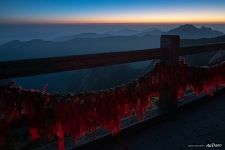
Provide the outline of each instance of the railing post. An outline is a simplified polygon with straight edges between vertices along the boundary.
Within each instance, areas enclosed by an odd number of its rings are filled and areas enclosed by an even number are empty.
[[[166,66],[176,66],[179,62],[179,57],[180,41],[180,37],[177,35],[162,35],[160,41],[161,48],[165,48],[167,49],[161,50],[161,59],[160,61],[161,65]],[[176,110],[177,106],[177,98],[176,100],[177,88],[175,87],[168,87],[171,86],[166,83],[164,83],[164,85],[160,94],[159,105],[161,110],[162,109],[164,111],[168,111],[170,112]],[[170,79],[173,80],[173,77]]]

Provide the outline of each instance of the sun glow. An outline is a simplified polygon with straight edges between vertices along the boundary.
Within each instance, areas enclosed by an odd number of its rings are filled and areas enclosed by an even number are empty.
[[[8,18],[1,18],[0,23],[4,22],[25,23],[57,23],[62,24],[85,23],[158,23],[189,23],[217,23],[225,24],[225,11],[221,9],[209,8],[208,7],[203,10],[202,9],[194,8],[189,9],[185,8],[179,8],[173,7],[175,8],[142,9],[138,9],[110,10],[112,9],[102,11],[92,10],[86,12],[80,13],[76,12],[76,10],[71,11],[62,13],[38,15],[31,14],[27,14],[22,16],[8,16]]]
[[[105,16],[99,15],[92,17],[84,17],[69,16],[62,17],[42,18],[36,19],[38,18],[32,19],[32,18],[28,20],[24,19],[20,19],[21,22],[32,23],[55,23],[64,24],[69,23],[67,24],[78,23],[221,23],[225,23],[225,14],[221,13],[222,14],[204,13],[205,14],[200,13],[196,13],[192,12],[194,13],[166,13],[156,14],[152,13],[146,14],[128,14],[130,15],[124,14],[119,15],[117,14],[113,15],[107,14],[103,15]]]

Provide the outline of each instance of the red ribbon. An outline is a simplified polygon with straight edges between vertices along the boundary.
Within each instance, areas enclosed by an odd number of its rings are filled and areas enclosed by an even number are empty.
[[[0,87],[0,144],[4,144],[4,138],[12,123],[24,116],[26,117],[29,132],[33,141],[42,138],[51,140],[55,137],[57,137],[59,150],[64,150],[64,135],[70,135],[76,139],[77,139],[84,135],[88,132],[92,132],[96,130],[100,127],[104,127],[112,133],[117,134],[120,130],[122,118],[135,114],[140,119],[142,119],[144,113],[150,106],[152,97],[159,97],[159,94],[165,83],[168,85],[171,96],[177,96],[172,99],[182,98],[187,90],[192,91],[197,94],[204,92],[211,94],[214,89],[225,86],[225,63],[211,67],[191,67],[181,62],[178,66],[174,67],[163,66],[159,64],[156,65],[154,69],[142,77],[127,84],[111,89],[101,91],[84,93],[73,95],[60,96],[47,93],[47,91],[27,90],[22,89],[14,85],[7,87]]]

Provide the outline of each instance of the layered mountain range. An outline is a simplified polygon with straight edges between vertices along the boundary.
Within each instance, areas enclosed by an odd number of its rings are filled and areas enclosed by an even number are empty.
[[[97,38],[115,36],[147,36],[145,35],[158,36],[163,34],[174,35],[181,35],[179,36],[183,39],[191,39],[208,38],[220,36],[224,35],[224,33],[219,31],[213,30],[212,28],[203,26],[200,28],[193,26],[195,25],[188,24],[184,24],[186,25],[177,26],[179,27],[170,30],[166,32],[164,31],[162,31],[156,28],[148,28],[144,30],[140,30],[126,29],[126,28],[118,30],[110,31],[103,33],[82,33],[74,35],[63,36],[55,38],[54,40],[57,41],[62,41],[71,40],[77,38]]]
[[[187,44],[190,40],[190,44],[197,44],[208,39],[200,39],[198,38],[214,38],[215,41],[222,39],[223,38],[218,36],[224,36],[224,33],[217,31],[204,27],[198,28],[192,25],[183,25],[178,27],[167,32],[163,32],[155,28],[150,28],[142,31],[138,31],[129,29],[123,29],[116,31],[110,31],[106,33],[101,34],[95,33],[85,33],[69,36],[59,37],[52,41],[45,41],[40,39],[36,39],[28,41],[20,41],[16,40],[0,45],[0,60],[22,59],[33,58],[46,57],[59,56],[72,55],[92,53],[96,53],[118,51],[123,51],[141,49],[145,49],[159,47],[160,43],[160,34],[176,35],[180,35],[181,39],[186,39],[184,43]],[[193,41],[194,38],[200,40]],[[217,38],[213,37],[219,37]]]
[[[183,25],[164,33],[158,29],[150,28],[143,31],[128,30],[124,29],[101,34],[93,33],[86,33],[63,37],[56,38],[54,41],[45,41],[40,39],[36,39],[24,42],[15,40],[2,45],[0,45],[0,60],[3,61],[8,60],[33,58],[71,55],[106,52],[117,51],[123,51],[159,47],[161,34],[165,34],[180,35],[182,39],[181,42],[181,46],[186,46],[221,42],[225,42],[225,37],[224,33],[204,27],[198,28],[192,25]],[[139,63],[125,64],[107,67],[102,67],[55,74],[50,74],[33,77],[16,79],[19,84],[27,88],[40,88],[48,83],[50,92],[69,92],[67,91],[76,92],[109,88],[121,84],[126,83],[148,71],[153,68],[154,61],[148,61]],[[195,55],[186,57],[187,62],[192,65],[201,65],[214,64],[225,59],[225,54],[222,50],[218,52],[215,52]]]

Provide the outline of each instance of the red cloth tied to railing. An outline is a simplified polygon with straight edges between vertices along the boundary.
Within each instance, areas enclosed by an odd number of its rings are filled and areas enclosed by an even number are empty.
[[[72,94],[65,95],[65,96],[50,94],[45,91],[31,90],[25,90],[15,85],[11,85],[7,87],[0,87],[0,144],[4,144],[4,138],[12,125],[17,119],[25,118],[27,122],[29,132],[32,140],[36,140],[40,138],[51,140],[57,137],[58,141],[58,149],[63,150],[64,148],[64,135],[70,135],[76,139],[84,135],[85,133],[94,131],[99,128],[102,127],[108,130],[112,133],[118,133],[120,130],[122,118],[134,114],[140,119],[142,118],[144,113],[150,106],[152,97],[159,97],[159,94],[166,82],[168,86],[169,93],[175,92],[175,99],[183,97],[186,90],[190,90],[198,94],[205,92],[211,94],[213,90],[222,86],[225,86],[225,63],[210,67],[191,67],[183,63],[181,63],[174,67],[164,66],[157,64],[153,70],[136,80],[124,85],[110,89],[93,92],[89,92],[72,95]]]

